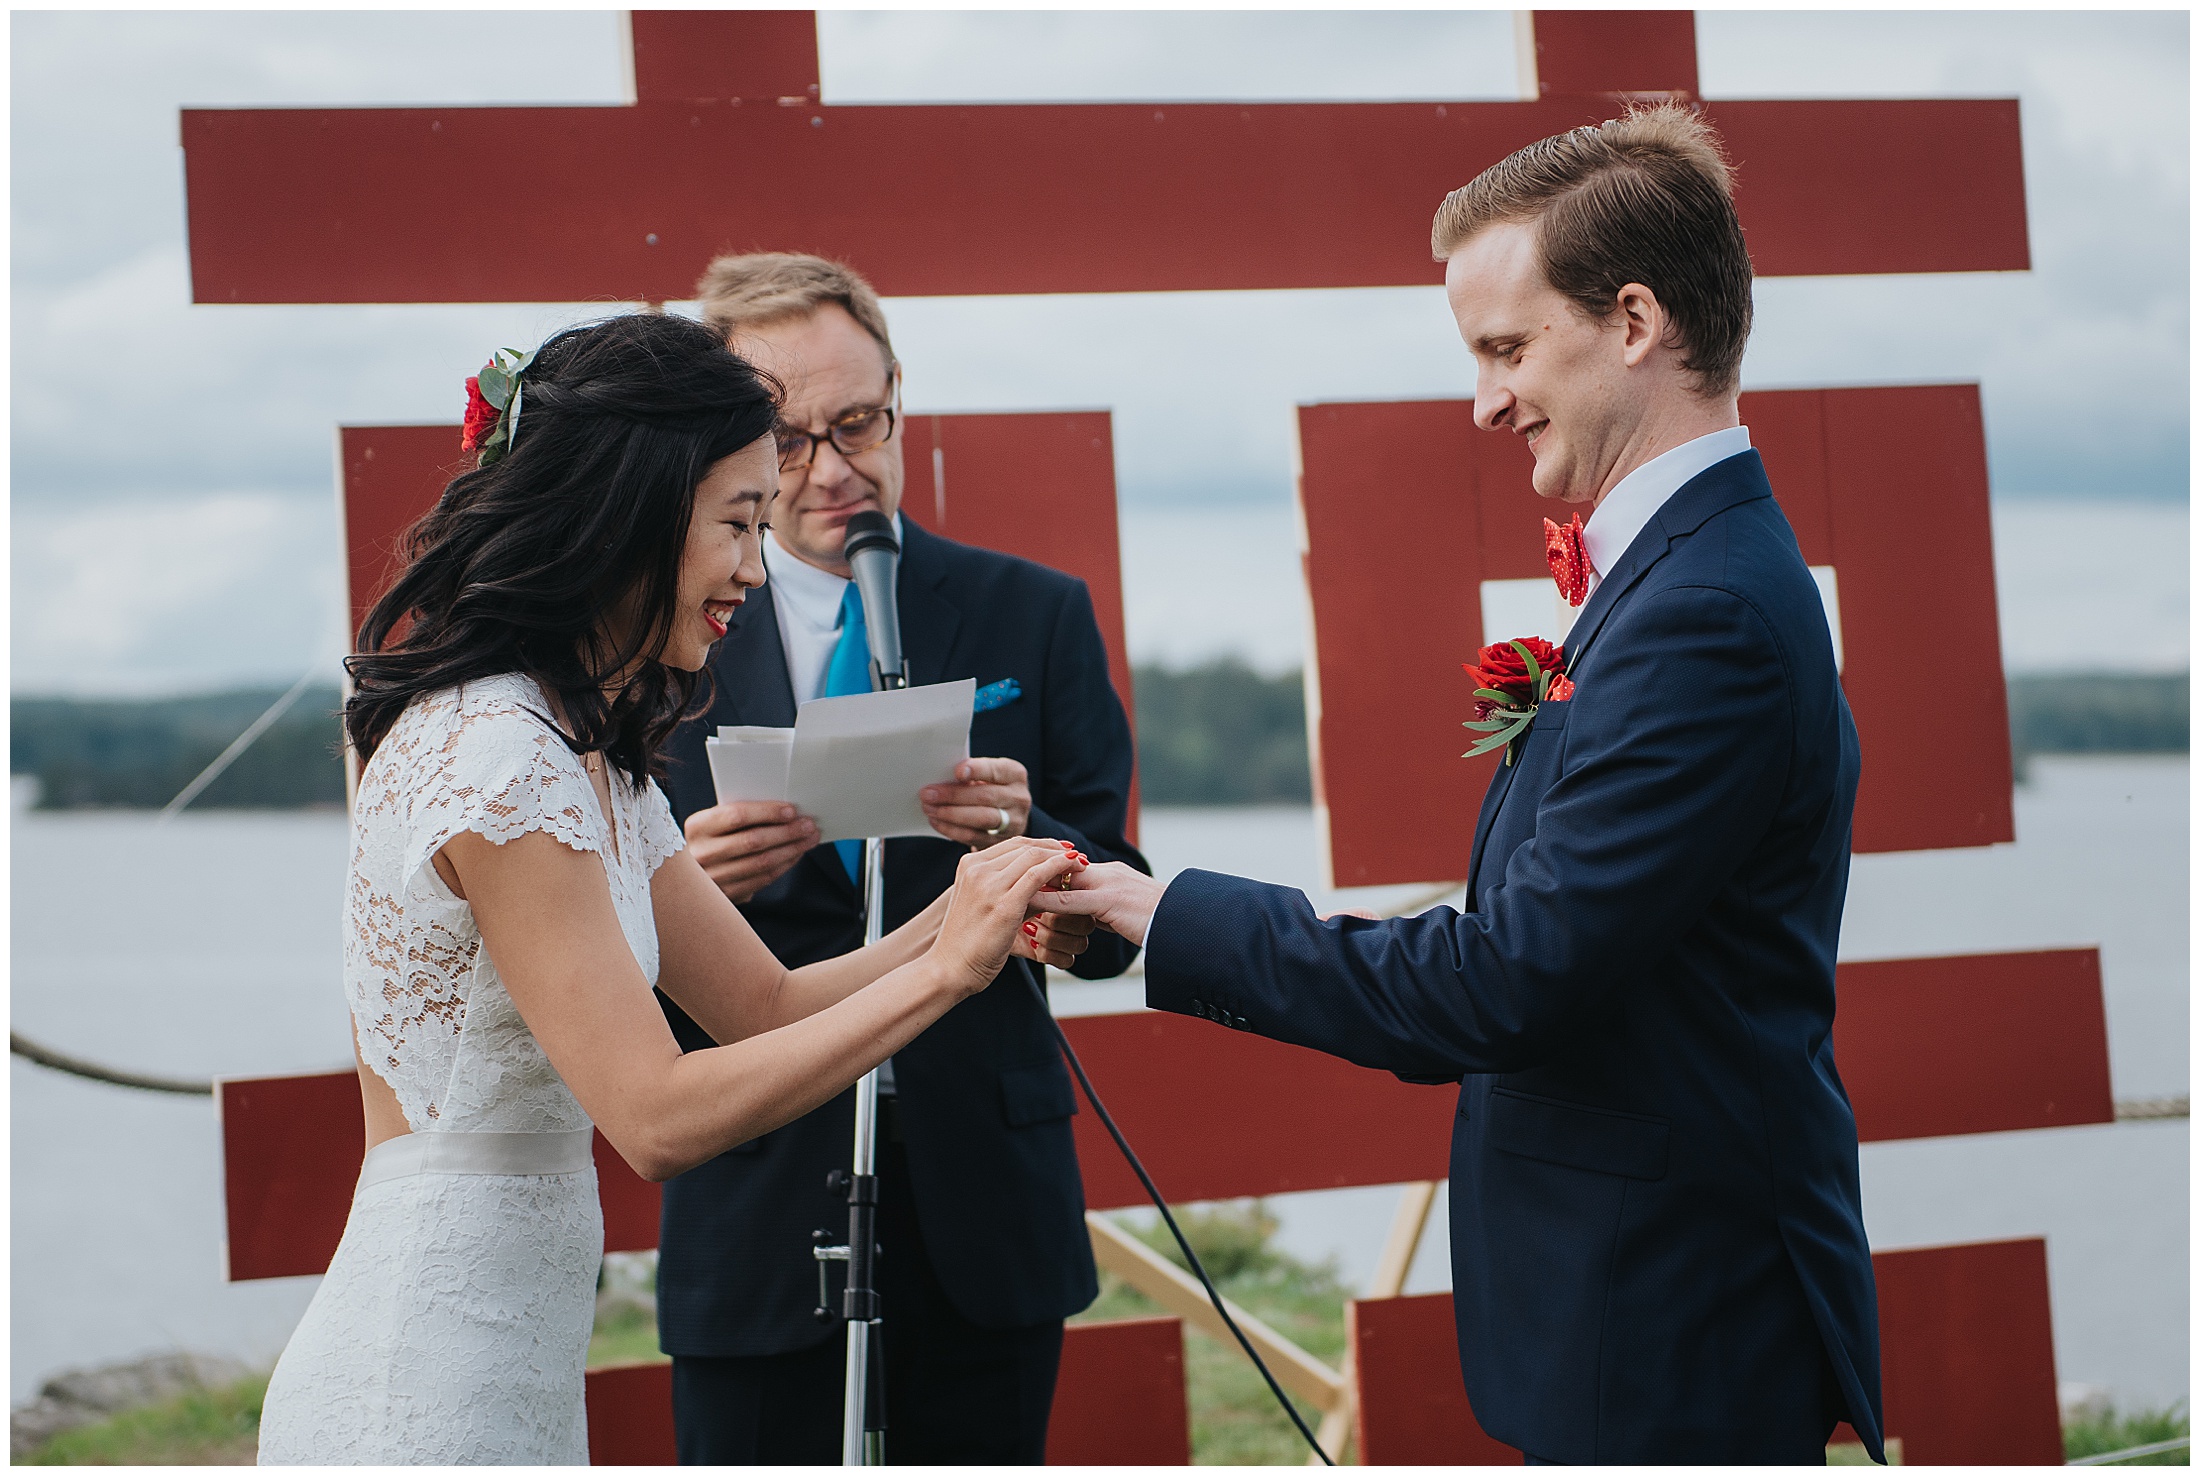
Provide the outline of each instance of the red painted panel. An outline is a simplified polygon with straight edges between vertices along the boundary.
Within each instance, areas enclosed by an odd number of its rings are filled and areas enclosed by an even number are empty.
[[[1327,811],[1332,876],[1339,887],[1464,875],[1477,809],[1498,758],[1463,761],[1471,686],[1459,668],[1483,641],[1477,585],[1486,573],[1476,491],[1480,462],[1460,451],[1476,442],[1468,401],[1301,406],[1299,496],[1308,542],[1304,568],[1316,622],[1308,729],[1316,802]]]
[[[1861,1140],[1877,1141],[2111,1122],[2115,1120],[2097,949],[1847,963],[1838,966],[1838,1009],[1834,1033],[1837,1061],[1855,1109]]]
[[[227,1278],[230,1282],[324,1272],[342,1235],[364,1152],[364,1115],[357,1073],[345,1072],[311,1076],[223,1080],[216,1087],[223,1148]]]
[[[710,257],[727,249],[800,249],[849,260],[889,296],[1416,285],[1440,280],[1427,248],[1430,219],[1444,195],[1519,146],[1612,115],[1609,98],[1569,97],[1532,102],[778,107],[711,101],[558,108],[194,109],[182,112],[194,302],[662,301],[686,298]],[[2016,103],[1996,100],[1903,101],[1718,102],[1707,109],[1741,166],[1738,205],[1759,275],[2024,269],[2028,255]],[[781,189],[784,180],[865,179],[856,195]]]
[[[1855,849],[1866,852],[1974,846],[2013,841],[2013,779],[2005,680],[2001,662],[1983,421],[1975,384],[1847,389],[1823,391],[1828,479],[1834,496],[1834,535],[1846,655],[1844,681],[1863,747],[1863,781],[1857,804]],[[1921,675],[1922,651],[1935,653],[1928,682]]]
[[[1302,406],[1298,419],[1319,704],[1309,723],[1317,791],[1327,811],[1331,869],[1338,886],[1437,881],[1464,876],[1481,795],[1499,759],[1460,761],[1469,696],[1458,666],[1488,636],[1480,630],[1478,581],[1546,577],[1541,523],[1559,509],[1532,494],[1530,455],[1515,436],[1474,431],[1467,400]],[[1994,586],[1982,421],[1973,385],[1745,393],[1740,403],[1807,560],[1837,569],[1848,693],[1865,753],[1854,831],[1858,852],[1975,846],[2013,839],[2012,772]],[[1920,637],[1964,659],[1935,667],[1929,701],[1921,706],[1909,653]],[[1402,526],[1439,556],[1405,576],[1393,530]],[[1922,529],[1935,541],[1931,559],[1918,549]],[[1419,795],[1416,806],[1396,805],[1397,792]]]
[[[1347,1339],[1353,1353],[1357,1401],[1355,1435],[1361,1465],[1521,1465],[1523,1454],[1487,1435],[1476,1421],[1462,1381],[1457,1347],[1452,1295],[1447,1293],[1347,1303]]]
[[[658,1243],[661,1203],[661,1186],[640,1177],[599,1130],[593,1140],[593,1157],[597,1169],[604,1228],[604,1249],[608,1252],[628,1252],[654,1249]]]
[[[815,12],[804,11],[734,10],[632,11],[631,26],[636,92],[641,101],[738,100],[745,105],[778,106],[783,97],[802,107],[816,103],[819,79]]]
[[[1887,100],[1870,103],[1751,101],[1714,103],[1705,107],[1736,167],[1736,205],[1758,276],[1803,276],[1871,272],[2022,271],[2030,268],[2018,103],[2014,98],[1965,101]],[[1924,227],[1916,237],[1898,241],[1884,234],[1897,221],[1913,221]],[[1820,208],[1833,199],[1864,205],[1856,214]]]
[[[1742,397],[1742,414],[1782,510],[1791,525],[1807,565],[1834,566],[1834,498],[1825,457],[1824,392],[1814,390],[1752,392]]]
[[[1697,89],[1697,53],[1692,11],[1539,10],[1532,13],[1539,87],[1542,94],[1671,92],[1694,93]]]
[[[1045,1464],[1103,1466],[1190,1465],[1190,1428],[1180,1320],[1172,1316],[1068,1325],[1046,1440]]]
[[[2045,1241],[2036,1238],[1882,1253],[1873,1257],[1880,1309],[1884,1406],[1888,1434],[1902,1439],[1905,1464],[2058,1465],[2063,1461]]]
[[[1065,1030],[1112,1113],[1172,1203],[1446,1177],[1455,1090],[1414,1085],[1324,1055],[1173,1014],[1143,1012],[1065,1019]],[[1842,964],[1835,1046],[1864,1142],[2113,1121],[2097,952],[2070,951]],[[319,1273],[335,1250],[348,1210],[363,1130],[355,1075],[226,1081],[221,1088],[230,1280]],[[657,1244],[659,1189],[635,1175],[598,1134],[596,1152],[608,1250],[643,1250]],[[1091,1112],[1073,1119],[1087,1203],[1098,1210],[1146,1203],[1144,1192]]]
[[[1457,1098],[1455,1088],[1414,1086],[1335,1058],[1183,1016],[1145,1012],[1064,1019],[1063,1027],[1105,1104],[1163,1193],[1172,1203],[1447,1177],[1451,1128]],[[1072,1121],[1088,1207],[1100,1210],[1147,1203],[1147,1196],[1092,1112],[1082,1109]]]
[[[909,416],[907,423],[906,476],[902,510],[932,532],[1052,567],[1086,581],[1109,656],[1111,676],[1127,711],[1131,710],[1132,690],[1125,632],[1111,414],[1097,411]]]
[[[2060,1465],[2062,1454],[2044,1241],[2033,1239],[1882,1253],[1873,1256],[1880,1312],[1883,1403],[1887,1436],[1900,1439],[1906,1464]],[[1358,1361],[1361,1459],[1368,1464],[1513,1463],[1520,1458],[1479,1430],[1462,1386],[1450,1295],[1349,1303],[1348,1327]],[[1835,1443],[1854,1442],[1854,1431],[1844,1424],[1832,1436]]]
[[[308,1076],[227,1080],[217,1086],[224,1151],[224,1196],[227,1219],[227,1280],[238,1281],[324,1273],[340,1241],[363,1157],[364,1121],[356,1072],[340,1072]],[[646,1250],[657,1245],[659,1189],[633,1172],[599,1133],[594,1142],[608,1251]]]
[[[472,466],[474,455],[460,451],[460,427],[453,425],[346,427],[339,429],[340,501],[344,522],[347,586],[354,637],[374,602],[395,578],[399,535],[434,506],[448,480]]]
[[[677,1452],[672,1415],[671,1363],[667,1361],[601,1367],[589,1370],[584,1381],[590,1465],[620,1465],[677,1465]]]

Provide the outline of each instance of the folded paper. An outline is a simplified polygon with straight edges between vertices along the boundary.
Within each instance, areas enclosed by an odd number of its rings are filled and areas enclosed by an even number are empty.
[[[818,699],[800,705],[794,728],[722,727],[704,743],[719,801],[774,800],[789,802],[818,822],[821,841],[933,834],[916,795],[926,785],[954,782],[954,767],[966,758],[976,682],[968,679],[930,686]]]

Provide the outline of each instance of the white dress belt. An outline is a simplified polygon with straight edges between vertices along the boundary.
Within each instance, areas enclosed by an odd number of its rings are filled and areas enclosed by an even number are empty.
[[[480,1175],[547,1175],[576,1173],[590,1168],[593,1162],[592,1127],[570,1131],[529,1133],[437,1130],[404,1134],[384,1141],[366,1153],[357,1187],[361,1191],[375,1184],[420,1174]]]

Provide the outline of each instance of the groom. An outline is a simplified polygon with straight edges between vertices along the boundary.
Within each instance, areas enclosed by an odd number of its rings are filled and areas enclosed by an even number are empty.
[[[1424,1081],[1461,1081],[1451,1164],[1454,1293],[1464,1382],[1482,1427],[1538,1463],[1823,1462],[1825,1439],[1842,1418],[1882,1457],[1875,1290],[1860,1206],[1855,1122],[1834,1062],[1835,964],[1859,757],[1818,593],[1737,413],[1737,376],[1751,319],[1751,270],[1717,139],[1695,115],[1664,106],[1531,144],[1448,197],[1433,224],[1450,306],[1477,366],[1476,424],[1529,442],[1537,494],[1588,514],[1574,588],[1590,590],[1564,648],[1571,695],[1548,694],[1481,807],[1465,906],[1401,920],[1319,919],[1298,891],[1192,870],[1163,885],[1120,867],[1095,867],[1052,907],[1087,912],[1147,948],[1147,1001]]]

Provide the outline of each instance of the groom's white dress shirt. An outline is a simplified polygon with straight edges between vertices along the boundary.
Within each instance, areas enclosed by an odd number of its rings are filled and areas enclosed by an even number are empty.
[[[1624,477],[1596,508],[1582,529],[1583,544],[1592,566],[1591,594],[1668,499],[1689,481],[1716,464],[1752,448],[1747,426],[1738,426],[1697,437],[1654,458]]]

